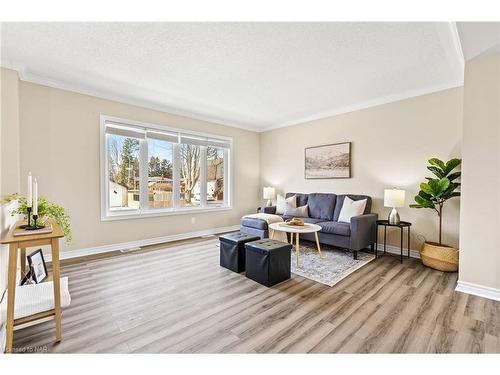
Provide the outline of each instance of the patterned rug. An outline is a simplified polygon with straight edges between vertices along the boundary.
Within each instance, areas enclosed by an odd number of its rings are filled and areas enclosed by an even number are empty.
[[[298,275],[329,286],[333,286],[340,281],[352,273],[375,259],[374,255],[363,252],[358,252],[358,260],[354,260],[352,252],[321,244],[322,258],[320,258],[314,243],[307,241],[300,241],[299,269],[296,265],[295,245],[292,250],[291,263],[291,271]]]

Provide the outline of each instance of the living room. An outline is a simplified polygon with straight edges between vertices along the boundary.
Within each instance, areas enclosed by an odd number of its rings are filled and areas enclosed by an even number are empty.
[[[500,354],[500,252],[497,245],[498,210],[500,22],[444,22],[415,20],[395,22],[302,22],[170,22],[28,22],[16,17],[1,23],[1,214],[0,289],[1,295],[0,343],[5,353],[242,353],[354,353],[491,353]]]

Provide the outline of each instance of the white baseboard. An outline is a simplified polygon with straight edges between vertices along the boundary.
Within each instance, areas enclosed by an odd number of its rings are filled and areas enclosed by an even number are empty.
[[[140,240],[87,248],[64,251],[60,253],[60,260],[69,259],[104,253],[129,249],[170,242],[217,234],[239,230],[240,226],[238,225],[214,228],[200,231],[183,233]],[[44,257],[47,262],[51,262],[51,253]]]
[[[400,247],[390,245],[386,245],[386,252],[393,254],[395,254],[400,255],[401,251]],[[420,259],[420,252],[417,250],[410,249],[410,257],[413,258]],[[378,244],[378,252],[380,255],[381,251],[383,254],[383,244]],[[404,257],[407,257],[407,248],[403,248],[403,253]]]
[[[60,253],[60,259],[70,259],[116,251],[138,248],[146,246],[200,237],[234,231],[238,231],[240,228],[239,224],[231,226],[214,228],[200,231],[183,233],[140,240],[93,247],[71,250],[64,251]],[[395,246],[387,245],[385,252],[398,255],[400,254],[400,248]],[[419,251],[411,249],[410,252],[410,257],[420,259]],[[51,255],[49,252],[45,257],[46,262],[51,262]],[[383,252],[383,244],[378,244],[379,253]],[[403,252],[405,258],[407,255],[407,251],[405,248]]]
[[[500,289],[478,285],[473,283],[461,281],[459,280],[455,289],[456,291],[474,295],[498,301],[500,301]]]

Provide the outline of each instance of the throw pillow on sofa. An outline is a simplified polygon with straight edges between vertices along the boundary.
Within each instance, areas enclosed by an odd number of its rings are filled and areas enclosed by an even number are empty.
[[[339,215],[338,221],[343,222],[350,223],[351,217],[359,216],[363,214],[367,203],[367,199],[364,199],[355,201],[346,196],[343,203],[341,211]]]
[[[294,195],[288,198],[283,197],[282,195],[278,194],[277,197],[276,210],[276,214],[279,215],[283,215],[288,207],[292,208],[296,208],[296,196]]]
[[[309,216],[308,209],[308,205],[304,205],[304,206],[294,208],[289,206],[288,205],[284,213],[285,216],[300,217],[308,218]]]

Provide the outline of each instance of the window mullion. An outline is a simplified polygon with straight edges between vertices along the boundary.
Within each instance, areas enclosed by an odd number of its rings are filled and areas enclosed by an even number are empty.
[[[199,178],[200,184],[200,203],[201,207],[206,207],[207,205],[207,147],[205,146],[201,146],[200,155],[200,180]]]
[[[148,179],[149,175],[148,164],[148,146],[147,139],[140,140],[139,161],[139,190],[140,210],[148,210]]]
[[[173,163],[172,170],[173,186],[172,190],[173,194],[173,208],[178,209],[180,205],[180,146],[177,142],[173,146]]]
[[[224,155],[223,166],[224,170],[223,185],[223,192],[224,200],[223,205],[228,206],[230,205],[230,194],[232,193],[230,185],[230,164],[231,166],[230,159],[230,152],[227,148],[225,149],[224,150]]]

